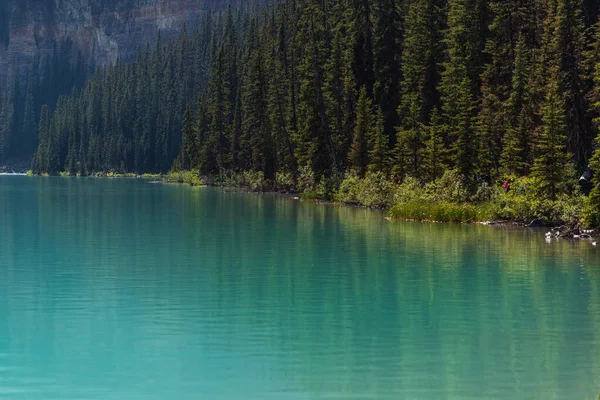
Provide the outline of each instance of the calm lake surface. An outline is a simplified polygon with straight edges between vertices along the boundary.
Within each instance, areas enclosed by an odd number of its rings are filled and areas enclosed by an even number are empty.
[[[296,201],[281,196],[238,193],[214,189],[155,184],[133,179],[0,177],[0,399],[586,399],[600,391],[600,251],[588,243],[546,242],[541,231],[461,225],[389,223],[380,212]]]

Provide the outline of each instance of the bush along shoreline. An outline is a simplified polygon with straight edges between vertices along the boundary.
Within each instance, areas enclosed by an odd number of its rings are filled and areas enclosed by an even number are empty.
[[[430,182],[425,182],[409,177],[400,182],[380,172],[368,172],[362,177],[352,171],[343,176],[317,179],[309,168],[303,168],[295,179],[291,174],[278,173],[275,180],[267,180],[261,172],[224,172],[217,176],[201,176],[198,170],[186,171],[172,171],[162,177],[164,182],[181,183],[193,186],[210,186],[243,188],[252,192],[297,193],[301,199],[366,207],[385,210],[390,220],[466,223],[503,224],[538,227],[558,227],[562,236],[576,236],[592,233],[586,212],[588,197],[583,194],[576,182],[569,188],[571,195],[561,194],[552,199],[544,195],[539,181],[534,178],[510,176],[503,182],[491,185],[482,180],[465,181],[456,171],[448,171],[441,177]]]
[[[115,178],[141,178],[158,180],[164,183],[184,184],[193,187],[205,186],[234,188],[260,193],[296,194],[298,199],[371,208],[385,211],[389,220],[402,220],[420,222],[459,223],[478,223],[488,225],[509,225],[552,228],[551,237],[588,238],[592,235],[600,237],[600,230],[594,229],[595,209],[590,205],[594,195],[585,196],[577,183],[563,187],[564,192],[552,199],[544,194],[541,183],[536,178],[509,176],[504,181],[491,185],[482,179],[465,180],[457,171],[447,171],[440,178],[427,182],[410,177],[400,181],[381,172],[366,172],[362,178],[353,169],[344,175],[317,178],[310,168],[301,168],[295,176],[290,173],[277,173],[274,180],[265,179],[263,172],[248,171],[240,172],[223,170],[219,175],[202,175],[199,170],[173,170],[165,174],[143,174],[111,172],[99,172],[88,175],[92,177]],[[59,176],[81,176],[62,172]],[[35,175],[30,170],[27,175]]]

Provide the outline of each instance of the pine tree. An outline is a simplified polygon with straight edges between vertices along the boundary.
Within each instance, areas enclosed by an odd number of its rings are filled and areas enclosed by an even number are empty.
[[[320,176],[337,169],[337,161],[335,157],[335,151],[331,135],[324,94],[324,67],[329,51],[326,40],[329,36],[329,32],[323,24],[324,16],[323,11],[317,3],[311,0],[304,10],[299,25],[299,30],[297,39],[302,55],[298,68],[299,81],[298,114],[298,123],[295,141],[296,156],[300,166],[309,166],[316,175]]]
[[[516,44],[511,89],[509,97],[503,105],[507,116],[507,123],[501,159],[504,174],[525,174],[528,170],[528,166],[532,161],[531,156],[532,142],[531,133],[534,127],[534,118],[529,90],[530,70],[529,53],[523,36],[519,36]]]
[[[548,84],[546,101],[543,108],[543,129],[536,148],[536,156],[532,170],[533,176],[539,180],[539,186],[541,193],[549,199],[554,200],[561,191],[565,182],[565,178],[569,168],[568,162],[570,157],[566,150],[566,137],[565,133],[566,125],[564,121],[564,101],[561,96],[561,92],[558,85],[558,72],[555,68]]]
[[[400,18],[397,0],[374,0],[373,11],[375,23],[373,42],[374,64],[374,96],[375,102],[382,110],[385,133],[391,138],[395,132],[395,128],[398,124],[397,108],[399,104],[399,87],[401,70],[399,61],[401,52],[400,43],[401,38],[400,29]]]
[[[214,173],[215,168],[215,164],[214,160],[216,159],[214,145],[210,135],[210,119],[208,109],[208,99],[200,98],[198,106],[196,124],[196,130],[198,138],[198,151],[199,149],[198,161],[199,169],[202,174],[209,174]]]
[[[27,81],[27,85],[24,108],[23,115],[22,137],[20,137],[22,153],[25,154],[30,154],[31,151],[34,150],[37,144],[37,116],[35,100],[35,94],[36,82],[33,74],[29,74]]]
[[[458,93],[465,77],[469,83],[471,95],[475,96],[479,95],[480,77],[484,62],[483,55],[483,49],[487,36],[487,28],[488,12],[485,0],[450,0],[447,20],[448,28],[445,33],[444,41],[447,49],[447,57],[443,65],[444,69],[440,86],[443,96],[442,100],[445,114],[451,115],[453,110],[457,110]]]
[[[182,147],[180,159],[181,159],[181,165],[184,170],[197,168],[198,164],[198,146],[196,134],[193,126],[193,122],[191,108],[187,104],[184,116],[182,135]]]
[[[447,61],[443,63],[444,69],[440,86],[442,97],[443,116],[448,125],[448,134],[452,142],[452,160],[457,171],[467,180],[471,178],[474,171],[476,154],[475,143],[475,127],[476,97],[479,93],[479,78],[483,62],[483,45],[487,36],[487,27],[484,23],[487,19],[487,9],[484,1],[476,0],[454,0],[449,3],[448,20],[448,28],[445,34],[445,41],[447,48]]]
[[[558,85],[563,91],[561,95],[564,101],[565,120],[568,150],[573,153],[576,161],[579,165],[583,165],[589,155],[586,151],[590,146],[593,136],[590,120],[586,113],[587,107],[585,97],[588,90],[583,73],[584,69],[585,30],[581,13],[581,0],[550,0],[547,4],[547,14],[544,24],[544,29],[542,41],[541,58],[544,76],[549,77],[553,69],[558,68]]]
[[[243,158],[242,155],[241,142],[243,135],[243,130],[242,126],[243,122],[241,93],[242,91],[243,83],[240,83],[240,87],[238,87],[234,110],[233,114],[234,114],[233,122],[231,128],[231,147],[230,151],[231,155],[231,166],[233,170],[238,171],[242,169],[242,162]]]
[[[269,94],[268,105],[269,113],[277,163],[277,169],[295,174],[297,168],[293,148],[291,127],[289,121],[289,108],[285,106],[289,103],[289,62],[287,44],[287,30],[285,24],[285,19],[279,22],[275,40],[272,43],[271,50],[272,54],[270,67]]]
[[[441,59],[441,21],[442,8],[439,1],[431,0],[416,0],[409,5],[408,14],[405,22],[406,30],[401,62],[402,74],[401,88],[402,98],[398,110],[400,121],[400,126],[406,129],[415,128],[409,124],[415,121],[425,124],[429,119],[429,114],[439,99],[438,86],[440,76],[437,65]]]
[[[50,111],[48,105],[43,105],[41,109],[38,133],[39,131],[39,142],[40,144],[36,152],[32,165],[32,169],[34,173],[40,174],[44,172],[48,172],[46,168],[46,160],[51,156],[47,153],[48,149],[48,145],[50,138]]]
[[[491,87],[485,84],[485,77],[482,89],[482,95],[481,104],[476,131],[478,148],[476,153],[477,161],[477,169],[480,174],[493,180],[499,175],[502,151],[503,137],[507,129],[507,116],[503,105],[503,101]]]
[[[327,106],[328,104],[327,114],[330,125],[330,129],[333,140],[335,144],[335,151],[339,158],[343,158],[345,154],[344,143],[347,137],[344,114],[346,94],[345,91],[345,77],[346,67],[343,45],[343,38],[341,33],[338,29],[333,37],[331,53],[325,68],[324,95]]]
[[[501,159],[505,175],[520,175],[524,169],[525,165],[521,158],[521,155],[523,151],[519,138],[519,132],[511,126],[508,129],[505,134]]]
[[[423,147],[423,142],[425,131],[425,125],[421,120],[422,116],[419,102],[417,99],[419,93],[412,93],[413,101],[407,100],[408,96],[404,97],[410,107],[408,110],[404,110],[403,126],[398,128],[397,132],[395,148],[396,158],[395,174],[400,176],[409,175],[416,177],[420,176],[422,167],[421,160],[421,154]]]
[[[251,168],[255,171],[262,171],[267,179],[274,179],[274,156],[272,147],[271,132],[268,109],[268,89],[263,47],[259,39],[258,29],[255,21],[252,21],[248,35],[248,48],[246,58],[246,72],[244,80],[244,88],[242,100],[243,106],[243,128],[246,144],[250,153]]]
[[[357,107],[356,124],[354,130],[354,134],[352,144],[349,155],[349,161],[351,166],[360,177],[364,177],[369,165],[369,143],[371,127],[373,122],[372,115],[372,104],[367,94],[367,90],[364,85],[360,91]]]
[[[208,110],[210,120],[209,131],[205,146],[205,160],[209,172],[215,173],[228,167],[228,151],[230,147],[228,143],[228,136],[231,130],[229,123],[230,119],[231,106],[229,102],[229,87],[227,78],[225,74],[225,57],[222,45],[218,51],[212,67],[210,92],[210,100]]]
[[[593,122],[597,132],[594,145],[595,149],[589,163],[589,167],[593,172],[592,181],[592,188],[588,197],[585,201],[584,215],[585,221],[589,226],[594,227],[600,226],[600,150],[600,112],[600,21],[594,26],[594,36],[592,46],[587,55],[587,60],[589,64],[590,73],[593,84],[588,96],[590,107],[590,111],[594,118]]]
[[[373,94],[374,81],[373,50],[373,18],[370,0],[344,0],[345,6],[345,26],[348,37],[348,47],[350,64],[357,87],[365,86],[369,95]]]
[[[374,121],[372,121],[372,127],[370,132],[369,149],[369,165],[368,167],[371,172],[380,172],[386,174],[389,172],[389,143],[388,136],[385,131],[383,113],[380,107],[376,106],[375,109]]]
[[[585,206],[584,211],[585,221],[589,226],[594,227],[600,226],[600,151],[597,150],[600,148],[600,133],[595,140],[596,149],[590,161],[589,167],[595,172],[592,178],[592,189],[588,197],[585,201]]]
[[[428,128],[428,137],[425,143],[425,147],[423,157],[423,163],[425,176],[429,181],[433,181],[442,176],[445,168],[444,162],[445,158],[444,138],[443,125],[441,126],[439,112],[437,108],[432,111],[431,122]]]
[[[473,176],[476,150],[475,143],[475,135],[476,119],[475,114],[476,104],[471,91],[471,85],[469,79],[465,76],[457,90],[456,106],[458,111],[453,116],[450,121],[451,133],[454,137],[454,143],[452,149],[452,158],[454,166],[466,182],[469,182]]]

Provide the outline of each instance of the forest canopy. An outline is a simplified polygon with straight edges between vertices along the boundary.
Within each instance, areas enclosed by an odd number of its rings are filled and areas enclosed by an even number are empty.
[[[338,188],[345,177],[379,174],[396,183],[415,178],[423,184],[441,179],[450,170],[472,194],[483,181],[491,186],[510,178],[526,176],[535,180],[536,194],[551,201],[578,190],[576,177],[590,165],[600,172],[600,154],[594,152],[600,106],[600,32],[594,2],[577,0],[332,0],[283,0],[262,10],[232,9],[217,15],[207,14],[196,31],[183,29],[178,39],[165,43],[159,35],[154,45],[139,50],[135,63],[120,62],[94,73],[81,89],[59,99],[54,109],[42,107],[38,126],[39,142],[33,162],[34,173],[86,175],[101,171],[162,173],[172,170],[193,170],[206,177],[252,170],[267,181],[276,181],[278,174],[288,176],[293,185],[301,186],[309,175],[309,186],[328,185]],[[600,179],[596,178],[589,202],[600,208]]]

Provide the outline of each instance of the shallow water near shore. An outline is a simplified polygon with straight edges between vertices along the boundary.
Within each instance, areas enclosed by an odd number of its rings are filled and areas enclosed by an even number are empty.
[[[276,195],[263,195],[177,185],[155,185],[141,179],[51,178],[0,176],[0,399],[483,399],[586,399],[600,391],[600,251],[587,241],[545,240],[543,230],[469,225],[387,222],[383,213],[360,208],[315,204]]]

